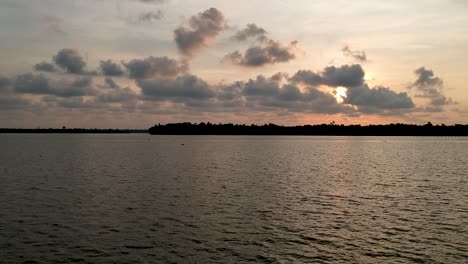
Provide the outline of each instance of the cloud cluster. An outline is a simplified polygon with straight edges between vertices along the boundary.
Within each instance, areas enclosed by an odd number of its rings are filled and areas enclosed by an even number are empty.
[[[416,90],[416,97],[425,98],[430,99],[429,108],[428,110],[441,111],[442,106],[456,103],[451,98],[447,98],[444,94],[444,89],[443,80],[435,76],[433,71],[425,68],[426,67],[420,67],[413,72],[417,75],[417,79],[412,83],[410,84],[408,88]]]
[[[72,80],[66,79],[56,80],[52,80],[42,74],[35,75],[35,74],[28,73],[17,76],[14,83],[14,90],[16,93],[45,95],[52,95],[60,97],[68,97],[92,95],[96,95],[97,92],[92,85],[92,79],[89,77],[80,77]]]
[[[118,62],[114,59],[99,60],[98,70],[90,72],[86,68],[87,62],[76,49],[64,48],[54,55],[51,62],[43,61],[33,66],[35,73],[20,74],[14,78],[0,78],[0,109],[16,109],[22,107],[39,106],[90,109],[115,112],[127,110],[184,112],[194,114],[218,112],[223,113],[308,113],[341,114],[352,116],[368,113],[382,115],[407,113],[418,109],[409,95],[405,92],[397,92],[385,86],[370,87],[364,80],[365,72],[360,64],[325,67],[319,71],[304,69],[291,74],[280,72],[271,76],[259,75],[255,78],[227,83],[210,83],[190,72],[189,58],[175,59],[164,56],[131,59],[127,61]],[[256,67],[289,62],[298,56],[297,40],[285,45],[269,37],[266,30],[254,24],[249,24],[244,28],[235,32],[231,39],[238,42],[253,40],[244,52],[235,51],[225,56],[222,61],[241,66]],[[180,52],[186,56],[192,56],[211,39],[215,38],[227,27],[224,15],[218,9],[210,8],[191,17],[186,25],[178,27],[174,32],[175,41]],[[417,78],[409,87],[416,91],[416,96],[430,99],[431,109],[454,102],[443,94],[443,81],[430,70],[422,67],[415,71]],[[343,49],[344,54],[360,61],[366,61],[366,53],[352,50],[346,45]],[[142,20],[147,21],[157,19],[158,13],[149,12]],[[150,110],[151,105],[167,106],[167,109]],[[339,89],[347,91],[345,95],[338,99]],[[139,0],[146,3],[159,3],[162,1]]]
[[[265,45],[253,46],[247,49],[244,54],[237,51],[228,54],[223,58],[223,62],[230,63],[237,65],[252,67],[258,67],[263,66],[269,64],[273,64],[278,63],[287,62],[296,58],[297,48],[297,40],[292,42],[286,46],[276,41],[270,40]]]
[[[120,76],[124,75],[124,71],[120,65],[116,63],[115,63],[111,60],[102,60],[104,61],[100,61],[100,68],[103,74],[107,76]]]
[[[268,32],[264,29],[260,27],[259,28],[256,24],[250,23],[251,24],[247,24],[246,28],[241,30],[239,30],[230,38],[237,41],[245,41],[252,38],[260,42],[264,42],[268,40],[267,36]]]
[[[290,79],[294,82],[299,82],[313,86],[322,85],[333,87],[354,87],[363,85],[365,81],[364,80],[365,72],[359,64],[352,65],[344,65],[340,67],[330,66],[325,68],[321,73],[317,73],[309,70],[300,70]]]
[[[253,67],[257,67],[279,63],[289,62],[297,57],[298,49],[297,45],[299,41],[293,41],[288,45],[284,45],[278,41],[272,39],[268,37],[268,32],[264,29],[250,22],[244,29],[238,30],[236,32],[230,39],[240,42],[251,39],[255,40],[256,43],[245,50],[245,52],[235,51],[228,54],[223,57],[222,62],[242,66]]]
[[[138,16],[138,21],[143,22],[151,22],[159,20],[163,17],[163,12],[160,10],[155,11],[157,12],[151,11],[140,14],[139,18]]]
[[[367,56],[365,52],[363,51],[354,51],[350,49],[349,45],[344,44],[341,50],[342,51],[344,56],[349,57],[351,57],[360,62],[366,62],[367,60]]]
[[[62,49],[52,58],[56,65],[57,65],[67,72],[70,73],[76,74],[80,74],[84,73],[84,69],[86,65],[86,63],[77,50],[73,49]]]
[[[34,65],[34,70],[38,71],[49,72],[55,72],[56,70],[55,66],[53,64],[46,62],[42,62]]]
[[[129,73],[130,78],[137,79],[145,79],[157,77],[173,77],[181,74],[187,72],[189,68],[187,62],[182,60],[183,61],[176,60],[166,57],[155,57],[151,56],[143,59],[134,59],[124,64]]]
[[[174,32],[174,38],[179,50],[183,55],[192,56],[210,40],[216,37],[227,27],[225,18],[222,12],[215,8],[210,8],[190,18],[188,26],[179,26]]]

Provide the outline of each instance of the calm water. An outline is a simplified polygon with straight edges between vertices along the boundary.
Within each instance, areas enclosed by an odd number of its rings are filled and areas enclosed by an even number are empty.
[[[104,135],[0,135],[0,263],[31,261],[43,262],[166,263],[430,263],[468,263],[468,138],[286,137]]]

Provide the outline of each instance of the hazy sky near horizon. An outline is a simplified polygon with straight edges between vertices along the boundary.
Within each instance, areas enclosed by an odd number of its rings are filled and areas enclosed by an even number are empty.
[[[114,127],[145,128],[157,123],[186,121],[195,122],[271,123],[286,124],[322,123],[387,123],[398,122],[421,123],[468,123],[468,72],[468,0],[417,0],[413,1],[337,0],[320,1],[310,0],[240,0],[236,1],[180,0],[46,0],[40,1],[2,0],[0,6],[0,127]]]

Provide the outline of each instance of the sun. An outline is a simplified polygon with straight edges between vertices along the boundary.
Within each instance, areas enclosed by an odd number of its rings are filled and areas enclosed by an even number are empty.
[[[334,94],[337,102],[339,103],[343,103],[345,97],[346,99],[347,95],[347,89],[343,87],[339,87],[335,89]]]

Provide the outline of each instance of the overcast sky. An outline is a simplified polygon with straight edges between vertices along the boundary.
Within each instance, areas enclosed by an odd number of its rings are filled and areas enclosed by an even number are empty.
[[[468,123],[467,72],[468,62],[468,0],[416,0],[412,1],[340,0],[255,0],[219,1],[197,0],[46,0],[38,1],[2,0],[0,6],[0,127],[61,127],[146,128],[156,123],[187,121],[194,122],[270,123],[287,124],[324,123],[365,124],[405,122],[410,123]]]

